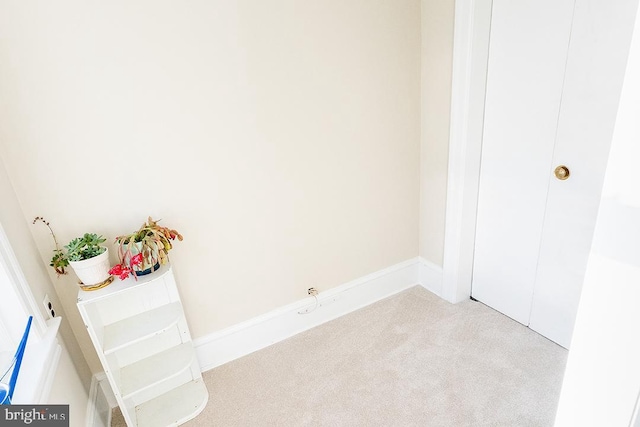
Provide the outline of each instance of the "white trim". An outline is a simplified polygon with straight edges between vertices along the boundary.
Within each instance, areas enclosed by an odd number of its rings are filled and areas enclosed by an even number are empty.
[[[471,282],[481,150],[484,98],[492,0],[457,0],[455,6],[454,41],[448,179],[445,227],[442,297],[453,304],[468,298],[471,294]]]
[[[30,287],[3,228],[0,223],[0,271],[7,276],[0,292],[4,298],[12,301],[15,306],[4,312],[4,316],[0,316],[0,323],[4,323],[1,328],[3,336],[12,331],[15,337],[18,331],[20,338],[24,332],[27,316],[33,315],[18,381],[21,386],[16,388],[12,403],[47,403],[53,385],[62,350],[57,338],[62,318],[57,317],[46,322],[43,317],[41,311],[36,304]]]
[[[46,357],[44,364],[46,366],[45,375],[42,382],[40,398],[40,402],[44,403],[48,402],[61,356],[62,348],[57,339],[58,333],[62,318],[58,317],[47,321],[48,328],[42,341],[45,348],[51,350],[51,357]]]
[[[194,345],[200,364],[201,369],[205,371],[261,349],[390,296],[420,283],[419,267],[421,263],[419,258],[414,258],[323,292],[318,295],[318,306],[314,311],[315,301],[312,296],[228,328],[194,340]],[[298,313],[309,309],[309,314]]]
[[[18,381],[21,386],[16,388],[13,400],[14,404],[45,403],[48,401],[50,393],[56,373],[62,350],[61,346],[57,340],[57,336],[61,321],[61,317],[57,317],[47,322],[47,329],[44,335],[39,339],[32,339],[30,331],[19,376]]]
[[[421,257],[419,260],[419,283],[426,289],[438,296],[441,296],[442,290],[443,268]]]
[[[95,422],[94,418],[96,417],[97,411],[98,388],[99,382],[97,379],[96,375],[93,375],[91,381],[87,406],[86,415],[86,426],[90,427],[94,426]]]
[[[111,410],[107,411],[106,419],[100,419],[99,404],[101,397],[106,401],[110,409],[116,407],[117,404],[109,386],[106,375],[103,371],[92,376],[87,407],[86,418],[86,426],[89,427],[100,426],[109,427],[111,424],[111,419],[112,417]]]
[[[640,392],[639,392],[631,419],[629,425],[629,427],[640,427]]]
[[[118,406],[117,401],[108,381],[105,371],[94,374],[99,384],[102,392],[105,396],[110,407],[114,408]]]
[[[29,285],[25,277],[21,267],[10,244],[9,239],[0,223],[0,261],[5,266],[7,274],[10,275],[10,282],[25,312],[33,315],[32,330],[29,334],[34,333],[39,337],[46,332],[47,326],[43,316],[39,307],[36,303]]]

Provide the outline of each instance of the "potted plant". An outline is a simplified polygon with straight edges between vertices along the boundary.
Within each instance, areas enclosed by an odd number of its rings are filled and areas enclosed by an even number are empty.
[[[91,286],[102,283],[110,278],[109,267],[109,260],[107,247],[101,245],[107,240],[102,236],[91,233],[86,233],[82,236],[72,240],[64,247],[67,251],[66,256],[70,265],[78,277],[85,286]]]
[[[136,232],[129,234],[116,237],[115,242],[118,248],[118,252],[119,264],[114,266],[109,270],[110,274],[117,275],[123,280],[131,274],[136,278],[140,276],[148,274],[156,270],[163,264],[168,263],[168,252],[173,248],[172,241],[176,239],[182,242],[183,238],[179,231],[158,225],[159,220],[155,221],[149,216],[148,219]]]
[[[65,251],[59,247],[57,239],[51,228],[49,223],[42,217],[36,217],[33,222],[34,224],[38,221],[43,222],[50,230],[54,240],[55,246],[50,264],[58,274],[66,274],[66,267],[71,266],[82,283],[83,287],[90,287],[105,283],[110,277],[109,271],[108,248],[102,245],[106,240],[103,236],[99,236],[94,233],[85,233],[83,236],[72,239],[68,244],[64,246]]]

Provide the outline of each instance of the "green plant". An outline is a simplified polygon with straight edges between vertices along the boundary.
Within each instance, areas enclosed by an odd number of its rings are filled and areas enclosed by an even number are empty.
[[[69,266],[69,261],[74,262],[92,258],[106,251],[106,247],[100,245],[106,241],[105,237],[94,234],[85,233],[84,236],[76,238],[70,241],[68,245],[64,246],[66,253],[60,248],[56,237],[51,227],[49,222],[42,217],[36,216],[32,223],[41,222],[48,227],[53,238],[55,246],[50,264],[59,276],[67,273],[65,268]]]
[[[65,266],[66,268],[69,264],[69,263],[64,253],[58,249],[54,249],[54,255],[51,260],[50,264],[58,274],[66,274]]]
[[[51,227],[49,222],[42,217],[36,216],[32,223],[41,222],[49,229],[55,244],[55,248],[53,251],[54,254],[50,262],[50,266],[54,268],[54,269],[58,275],[63,275],[67,273],[65,269],[69,264],[68,260],[59,245],[56,237]]]
[[[137,277],[136,269],[132,268],[136,265],[138,270],[144,270],[149,267],[154,272],[157,265],[168,263],[168,252],[173,248],[172,241],[176,239],[182,242],[183,236],[176,230],[158,225],[159,220],[155,221],[149,216],[148,219],[136,232],[129,234],[116,237],[115,242],[118,246],[118,255],[120,264],[114,266],[110,271],[111,274],[118,275],[122,279],[126,279],[130,273]]]
[[[102,236],[96,234],[85,233],[83,237],[79,237],[72,240],[64,247],[67,251],[66,257],[69,261],[74,262],[89,259],[99,255],[105,252],[106,247],[100,245],[107,240]]]

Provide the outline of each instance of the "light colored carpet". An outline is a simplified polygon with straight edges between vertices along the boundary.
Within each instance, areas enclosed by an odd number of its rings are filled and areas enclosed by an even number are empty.
[[[404,292],[257,352],[204,373],[210,395],[209,402],[204,411],[186,426],[537,426],[552,426],[562,381],[567,351],[525,327],[480,303],[468,301],[455,305],[447,303],[420,287],[414,287]]]

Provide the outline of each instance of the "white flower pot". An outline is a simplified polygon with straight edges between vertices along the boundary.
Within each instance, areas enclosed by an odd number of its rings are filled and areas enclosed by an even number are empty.
[[[90,286],[99,284],[107,280],[111,276],[108,272],[110,268],[108,251],[108,247],[103,253],[95,257],[86,260],[78,261],[69,261],[69,263],[84,286]]]

